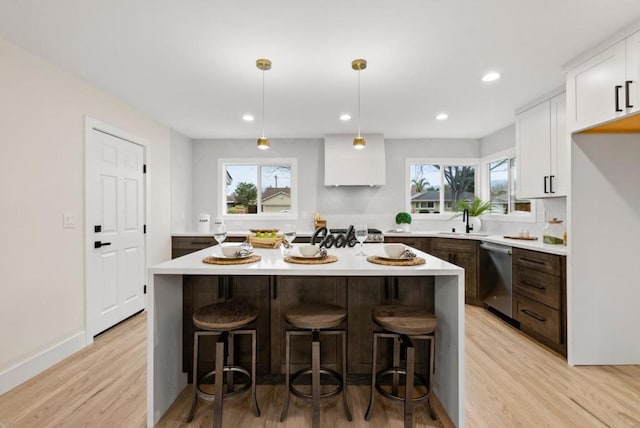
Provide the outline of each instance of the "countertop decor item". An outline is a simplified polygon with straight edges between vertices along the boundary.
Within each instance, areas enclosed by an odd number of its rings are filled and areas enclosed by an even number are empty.
[[[202,261],[207,264],[224,265],[232,265],[245,264],[257,262],[261,260],[261,255],[252,255],[248,257],[230,258],[211,256],[205,257]]]
[[[412,219],[411,215],[407,212],[400,212],[396,215],[395,220],[396,224],[400,225],[402,229],[402,231],[407,232],[409,232]]]
[[[420,257],[416,257],[405,259],[392,259],[384,257],[378,256],[368,256],[367,261],[371,263],[389,266],[414,266],[424,264],[426,263],[425,259]]]
[[[558,219],[554,217],[553,219],[549,220],[545,226],[543,237],[543,242],[549,244],[557,245],[561,245],[565,243],[564,234],[564,230],[563,221]]]
[[[250,236],[248,239],[251,245],[256,248],[278,248],[282,244],[283,240],[283,236],[271,237],[262,237]]]
[[[324,257],[311,258],[294,256],[289,255],[284,257],[284,261],[288,263],[301,264],[326,264],[335,262],[339,259],[334,255],[327,255]]]

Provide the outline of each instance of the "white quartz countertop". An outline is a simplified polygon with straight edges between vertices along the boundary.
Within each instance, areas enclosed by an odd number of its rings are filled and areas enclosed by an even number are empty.
[[[384,232],[385,237],[405,237],[409,238],[430,237],[446,238],[465,239],[470,239],[506,245],[513,247],[537,251],[564,256],[568,255],[567,246],[546,244],[542,242],[542,237],[538,237],[538,240],[533,241],[529,240],[522,240],[505,238],[500,235],[469,234],[459,233],[453,233],[437,231],[388,232]],[[212,233],[197,233],[175,233],[171,236],[178,237],[212,237]],[[252,233],[248,231],[230,231],[227,235],[233,237],[250,235]],[[314,232],[311,231],[307,232],[298,232],[297,235],[301,237],[310,237]]]
[[[329,248],[328,253],[337,257],[337,262],[322,264],[292,264],[284,261],[284,249],[254,249],[254,254],[261,255],[261,260],[254,263],[231,265],[221,265],[207,264],[202,261],[204,257],[214,255],[219,257],[221,254],[219,246],[213,246],[181,257],[158,264],[149,268],[149,274],[169,274],[214,275],[218,274],[229,275],[285,275],[330,276],[342,275],[355,276],[395,276],[458,275],[463,273],[463,269],[457,266],[415,249],[415,253],[426,260],[425,264],[414,266],[391,266],[375,264],[367,261],[365,257],[355,255],[360,246],[349,248]],[[383,244],[364,244],[364,250],[367,255],[384,255]],[[295,244],[291,251],[291,255],[300,255],[297,247],[301,244]]]

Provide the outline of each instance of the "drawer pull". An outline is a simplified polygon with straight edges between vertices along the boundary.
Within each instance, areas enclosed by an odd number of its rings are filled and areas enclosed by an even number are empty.
[[[545,287],[530,283],[526,281],[521,281],[521,285],[533,288],[540,290],[544,290],[547,288]]]
[[[546,319],[543,317],[527,309],[521,309],[521,312],[541,322],[546,322]]]

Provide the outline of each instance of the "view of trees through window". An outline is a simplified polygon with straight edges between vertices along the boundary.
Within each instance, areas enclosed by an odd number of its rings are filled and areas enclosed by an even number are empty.
[[[527,200],[521,200],[516,198],[516,167],[515,158],[506,158],[489,163],[490,200],[492,204],[492,212],[499,214],[507,214],[517,212],[531,212],[531,202]]]
[[[292,194],[291,183],[292,169],[291,165],[227,164],[225,170],[226,214],[261,214],[290,213],[292,206]]]
[[[457,212],[459,201],[466,200],[472,202],[475,196],[476,185],[475,180],[475,166],[471,165],[416,164],[410,164],[411,212],[418,213],[436,214],[446,212]]]

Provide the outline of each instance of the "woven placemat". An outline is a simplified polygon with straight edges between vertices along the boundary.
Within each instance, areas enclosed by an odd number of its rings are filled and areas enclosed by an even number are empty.
[[[400,259],[396,260],[377,256],[368,256],[366,261],[373,263],[382,265],[393,266],[414,266],[418,265],[425,264],[425,259],[419,257],[415,257],[410,259]]]
[[[297,264],[324,264],[336,262],[338,260],[336,256],[332,255],[327,255],[326,257],[318,258],[309,258],[293,256],[285,256],[284,259],[285,262]]]
[[[253,255],[243,258],[224,258],[213,256],[208,256],[203,259],[203,262],[208,264],[225,265],[232,265],[253,263],[261,260],[261,255]]]

